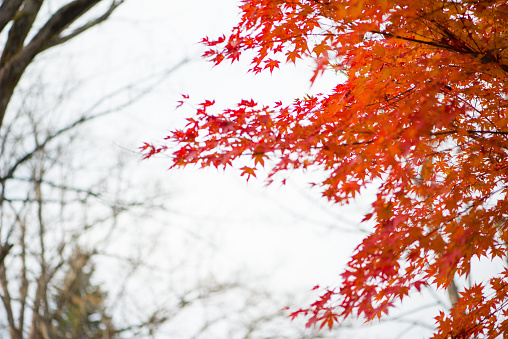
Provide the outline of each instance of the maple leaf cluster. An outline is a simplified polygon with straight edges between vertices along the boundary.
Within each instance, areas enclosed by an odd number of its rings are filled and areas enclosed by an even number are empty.
[[[294,313],[311,315],[311,324],[331,327],[345,317],[360,316],[370,320],[387,313],[396,300],[402,300],[409,292],[430,284],[443,288],[449,286],[453,278],[469,276],[471,259],[507,259],[508,227],[508,117],[507,113],[508,33],[508,5],[505,1],[395,0],[244,0],[241,20],[228,37],[202,41],[211,48],[204,55],[217,64],[227,60],[236,61],[244,51],[255,51],[250,70],[255,73],[278,68],[280,64],[310,58],[317,62],[312,82],[324,71],[339,71],[348,76],[327,93],[301,99],[288,106],[278,102],[268,107],[246,99],[233,108],[217,112],[210,101],[203,103],[185,129],[174,131],[167,140],[178,145],[173,153],[173,167],[196,163],[206,166],[231,166],[238,157],[252,157],[252,165],[243,167],[241,172],[249,177],[270,158],[275,164],[270,174],[312,166],[326,173],[326,178],[319,184],[325,197],[338,203],[346,203],[371,182],[381,182],[372,210],[364,219],[375,221],[375,229],[358,247],[342,275],[342,283],[308,308]],[[458,338],[507,336],[508,270],[503,270],[484,283],[463,291],[449,314],[438,314],[435,338]],[[163,149],[146,145],[148,156]],[[485,293],[487,287],[495,293]]]

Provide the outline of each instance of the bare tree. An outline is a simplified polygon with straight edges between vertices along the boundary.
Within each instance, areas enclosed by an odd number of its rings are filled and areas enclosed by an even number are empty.
[[[123,0],[100,1],[96,0],[53,1],[49,0],[3,0],[0,5],[0,32],[5,38],[0,63],[0,286],[3,309],[0,321],[0,333],[15,338],[55,338],[60,336],[77,335],[68,332],[83,329],[90,317],[101,316],[101,325],[106,326],[108,335],[117,336],[122,333],[136,333],[146,329],[152,331],[167,320],[167,310],[163,307],[118,322],[118,326],[104,325],[114,311],[114,305],[127,295],[125,286],[145,264],[140,251],[114,251],[115,246],[125,229],[125,216],[146,215],[166,207],[153,195],[139,196],[135,198],[127,191],[132,188],[120,162],[109,168],[102,166],[102,175],[92,175],[84,162],[75,160],[85,154],[76,151],[80,146],[74,142],[86,123],[120,109],[136,101],[152,88],[154,81],[147,85],[144,81],[126,86],[138,88],[137,93],[115,106],[102,109],[102,103],[124,92],[125,87],[103,96],[80,112],[67,112],[67,119],[58,119],[58,105],[67,99],[68,93],[62,93],[52,102],[42,100],[49,91],[29,73],[30,86],[23,94],[19,87],[20,79],[33,64],[37,54],[73,39],[107,19],[122,4]],[[89,270],[100,256],[113,258],[125,272],[117,282],[119,287],[114,296],[106,298],[106,293],[84,293],[83,288],[100,290]],[[79,324],[68,327],[69,316],[83,316]],[[182,65],[183,61],[164,73],[164,77]],[[81,313],[73,309],[73,305],[85,306]],[[90,315],[86,305],[96,307]],[[8,105],[17,97],[16,106]],[[89,302],[91,297],[102,299]]]
[[[183,313],[201,303],[239,289],[238,281],[217,281],[210,277],[185,283],[185,288],[176,288],[162,281],[188,265],[183,262],[169,268],[161,264],[161,259],[152,256],[156,244],[149,239],[141,239],[136,233],[141,226],[147,238],[158,229],[150,230],[149,225],[156,223],[154,216],[167,215],[169,199],[164,191],[149,188],[131,176],[132,165],[125,158],[125,153],[109,165],[92,159],[100,152],[96,149],[87,149],[86,125],[132,102],[132,97],[105,111],[99,109],[103,97],[80,112],[74,113],[75,118],[63,126],[54,123],[54,115],[61,114],[58,103],[50,103],[44,83],[35,83],[24,93],[20,93],[20,107],[6,120],[0,136],[0,239],[5,250],[3,260],[0,264],[0,294],[3,306],[0,312],[0,336],[8,335],[12,338],[57,338],[86,336],[114,337],[147,336],[154,334],[161,325],[175,320]],[[162,293],[149,295],[150,286],[142,281],[142,276],[163,285]],[[92,275],[96,267],[109,274]],[[101,285],[101,279],[109,280],[109,284]],[[142,94],[148,92],[146,88],[137,91]],[[133,161],[137,159],[137,154],[130,154]],[[57,96],[65,101],[65,93]]]
[[[0,86],[2,90],[0,96],[0,127],[2,126],[7,108],[20,79],[37,55],[46,50],[55,46],[60,45],[78,36],[84,32],[109,18],[116,8],[122,4],[125,0],[77,0],[61,2],[56,2],[61,6],[55,10],[51,11],[51,7],[55,5],[55,2],[44,0],[3,0],[0,6],[0,34],[9,26],[8,36],[2,50],[2,55],[0,59]],[[40,13],[47,13],[50,9],[50,15],[42,18]],[[105,2],[109,3],[104,9],[100,4]]]
[[[0,280],[6,323],[1,325],[7,328],[11,338],[54,338],[62,318],[68,316],[69,302],[83,301],[83,295],[76,294],[76,284],[83,283],[84,270],[92,264],[94,256],[105,254],[120,229],[120,219],[124,214],[151,211],[164,207],[155,198],[135,200],[121,197],[126,183],[118,183],[126,178],[121,176],[121,166],[116,166],[101,177],[91,176],[82,180],[87,173],[83,163],[76,160],[76,140],[79,134],[78,127],[101,114],[81,115],[73,122],[63,127],[52,126],[50,117],[43,114],[43,102],[36,102],[43,99],[35,85],[25,96],[22,104],[1,131],[0,160],[2,167],[0,185],[0,235],[4,250],[3,261],[0,265]],[[129,267],[132,272],[137,268],[134,264]],[[123,260],[136,261],[134,256]],[[140,320],[145,325],[150,324],[145,320]]]
[[[67,187],[68,183],[50,178],[55,167],[61,167],[65,161],[62,157],[62,143],[51,150],[48,144],[82,122],[87,121],[86,117],[62,129],[48,129],[40,125],[40,116],[35,115],[23,105],[13,110],[8,125],[4,124],[8,106],[23,74],[41,52],[72,39],[108,18],[124,0],[111,0],[106,7],[99,6],[100,0],[78,0],[58,3],[42,0],[3,0],[0,5],[0,34],[5,36],[0,61],[0,163],[2,167],[0,175],[0,280],[2,291],[1,296],[7,321],[5,325],[12,338],[22,338],[27,335],[31,338],[47,337],[51,331],[51,291],[52,281],[56,280],[61,270],[71,264],[66,258],[70,249],[77,244],[76,237],[68,230],[57,239],[52,233],[66,221],[65,211],[69,205],[76,202],[71,199],[81,199],[82,203],[95,193],[89,190]],[[60,218],[48,217],[48,211],[59,211]],[[76,196],[67,200],[68,192],[72,192]],[[56,190],[62,194],[58,198],[55,194]]]

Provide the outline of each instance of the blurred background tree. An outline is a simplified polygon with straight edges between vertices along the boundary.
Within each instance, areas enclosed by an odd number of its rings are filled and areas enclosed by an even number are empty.
[[[106,303],[107,293],[102,290],[100,286],[96,284],[91,280],[94,272],[94,265],[90,260],[90,254],[82,251],[77,247],[69,261],[69,269],[65,272],[64,279],[56,289],[56,293],[52,298],[55,304],[55,320],[52,325],[49,337],[54,338],[76,338],[105,339],[113,338],[115,335],[115,329],[113,325],[111,317],[108,313],[106,307]]]

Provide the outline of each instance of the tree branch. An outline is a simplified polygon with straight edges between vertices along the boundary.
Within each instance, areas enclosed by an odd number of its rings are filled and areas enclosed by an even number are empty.
[[[20,281],[21,279],[19,291],[20,289],[20,305],[18,325],[20,329],[24,328],[25,316],[26,307],[26,303],[28,295],[28,287],[29,285],[27,273],[27,255],[26,232],[26,222],[23,220],[19,220],[20,224],[21,232],[20,236],[21,254],[21,270]]]
[[[66,28],[100,2],[102,0],[75,0],[70,3],[62,7],[56,12],[51,17],[28,44],[22,53],[22,57],[32,60],[34,56],[46,48],[48,44]]]
[[[13,244],[5,244],[5,245],[0,247],[0,265],[3,264],[5,258],[13,246]]]
[[[13,19],[15,15],[18,11],[23,1],[24,0],[4,0],[1,5],[0,8],[0,32],[4,31],[3,30],[9,22]]]
[[[43,0],[30,0],[22,7],[21,11],[18,11],[14,17],[12,25],[9,31],[8,39],[4,46],[3,52],[0,61],[0,69],[9,62],[11,58],[20,52],[23,48],[25,40],[32,28],[34,22],[39,12],[43,2]]]
[[[457,286],[454,279],[452,279],[449,286],[448,286],[447,290],[451,304],[451,307],[454,307],[460,297],[459,294]]]
[[[113,1],[111,5],[107,11],[105,11],[102,15],[95,19],[88,22],[80,27],[75,29],[67,35],[62,37],[56,37],[43,49],[47,49],[64,43],[70,40],[91,28],[103,22],[108,19],[115,9],[122,4],[125,0],[119,0],[117,1]]]
[[[48,143],[60,135],[74,129],[82,124],[92,120],[112,113],[117,112],[139,100],[149,93],[154,87],[158,85],[161,80],[167,79],[168,75],[172,73],[188,62],[188,59],[184,59],[158,76],[154,74],[151,74],[145,78],[136,80],[137,81],[127,85],[100,98],[87,109],[83,112],[82,117],[70,124],[51,134],[42,142],[16,161],[9,169],[3,177],[0,177],[0,183],[4,183],[7,179],[12,179],[16,171],[19,166],[32,158],[37,152],[42,150]],[[140,86],[139,83],[148,82],[152,83],[144,88],[138,93],[132,97],[112,108],[93,114],[91,113],[100,107],[107,100],[115,97],[136,86]],[[0,207],[3,200],[2,196],[0,196]]]
[[[5,263],[1,262],[0,265],[0,284],[2,288],[3,292],[1,298],[4,305],[4,308],[7,314],[7,318],[9,326],[9,332],[12,339],[21,339],[22,337],[20,331],[16,326],[13,314],[12,305],[11,303],[12,299],[9,291]],[[8,251],[4,251],[5,255],[7,255]],[[5,247],[5,244],[2,250],[3,251]]]
[[[26,12],[28,18],[19,21],[20,28],[15,31],[19,31],[15,39],[13,34],[11,48],[4,52],[5,56],[0,59],[5,64],[0,64],[0,88],[2,88],[2,95],[0,98],[0,127],[1,127],[7,107],[11,99],[13,92],[25,70],[38,53],[50,47],[52,41],[66,28],[100,2],[102,0],[75,0],[68,4],[63,6],[50,17],[45,24],[25,47],[19,47],[20,41],[24,39],[32,27],[33,21],[31,21],[33,13],[38,12],[37,5],[43,2],[43,0],[32,0],[30,10]],[[22,48],[21,50],[14,52],[17,48]],[[116,0],[113,4],[117,4]],[[12,25],[16,26],[16,22]]]

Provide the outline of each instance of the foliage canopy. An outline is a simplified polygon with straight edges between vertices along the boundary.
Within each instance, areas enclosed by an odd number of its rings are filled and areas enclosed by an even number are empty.
[[[326,178],[319,184],[325,197],[338,203],[346,203],[371,182],[381,182],[372,210],[364,219],[375,221],[374,231],[360,244],[343,273],[340,287],[330,290],[308,309],[293,313],[309,315],[309,325],[332,326],[343,318],[358,315],[370,320],[387,313],[396,300],[405,298],[410,291],[429,284],[444,288],[451,285],[454,277],[468,276],[472,258],[507,258],[508,226],[508,147],[507,84],[508,62],[508,4],[504,1],[436,0],[349,0],[248,0],[242,2],[240,22],[228,36],[202,41],[211,48],[205,55],[218,65],[225,60],[236,61],[244,51],[254,51],[251,72],[277,69],[281,63],[311,58],[317,61],[312,83],[321,72],[336,71],[347,75],[330,92],[298,100],[289,106],[278,102],[269,107],[245,100],[221,113],[212,112],[214,101],[205,101],[185,128],[171,133],[167,142],[178,145],[173,151],[173,167],[196,163],[205,166],[229,166],[241,156],[251,156],[253,165],[242,168],[242,174],[252,176],[268,157],[275,162],[270,175],[292,169],[313,168],[326,172]],[[508,269],[504,269],[489,280],[462,291],[449,314],[439,313],[434,338],[465,338],[480,336],[495,338],[501,334],[508,335]],[[159,147],[146,144],[142,148],[147,156],[171,150],[167,145]]]

